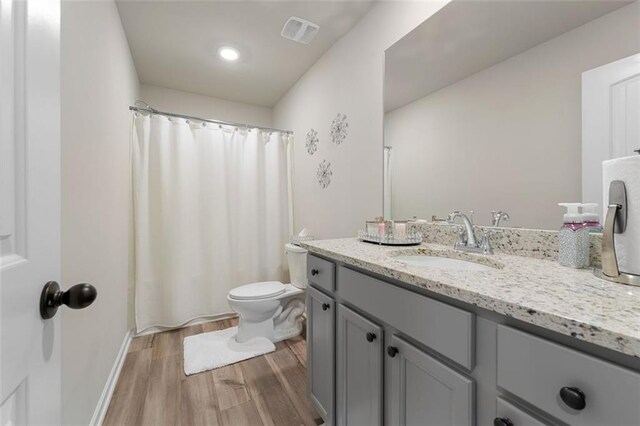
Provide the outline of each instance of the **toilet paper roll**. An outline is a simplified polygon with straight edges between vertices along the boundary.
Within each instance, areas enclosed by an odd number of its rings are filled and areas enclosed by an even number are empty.
[[[612,181],[619,180],[625,182],[627,201],[627,226],[625,232],[621,234],[615,234],[615,245],[619,270],[623,272],[640,275],[640,155],[636,155],[603,161],[603,206],[606,216],[606,209],[609,203],[609,186]]]

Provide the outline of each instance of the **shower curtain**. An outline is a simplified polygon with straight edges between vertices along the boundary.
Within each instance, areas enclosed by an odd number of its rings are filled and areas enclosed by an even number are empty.
[[[391,155],[392,147],[388,146],[384,146],[383,149],[383,213],[385,219],[392,219],[392,194],[391,177],[392,173],[391,168],[392,165],[391,160]]]
[[[255,130],[242,130],[158,115],[149,116],[135,113],[133,123],[132,150],[133,180],[133,208],[135,243],[135,301],[136,325],[138,332],[153,326],[175,327],[200,317],[223,315],[230,312],[226,297],[230,289],[250,282],[286,279],[287,274],[284,247],[289,235],[289,196],[288,165],[290,138],[288,134]]]

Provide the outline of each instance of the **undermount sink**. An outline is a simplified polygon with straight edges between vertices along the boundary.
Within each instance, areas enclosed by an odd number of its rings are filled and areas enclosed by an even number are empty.
[[[409,250],[399,250],[387,254],[394,260],[408,265],[412,265],[436,269],[466,271],[489,271],[502,268],[502,265],[484,256],[472,256],[467,254],[450,251],[446,251],[432,250],[424,248]]]

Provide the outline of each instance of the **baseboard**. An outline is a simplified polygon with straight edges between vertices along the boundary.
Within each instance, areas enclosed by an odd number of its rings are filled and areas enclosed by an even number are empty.
[[[96,407],[90,423],[91,426],[100,426],[103,422],[112,397],[121,371],[128,351],[129,346],[133,337],[133,329],[130,329],[125,335],[122,344],[118,353],[111,371],[103,389],[103,391]]]

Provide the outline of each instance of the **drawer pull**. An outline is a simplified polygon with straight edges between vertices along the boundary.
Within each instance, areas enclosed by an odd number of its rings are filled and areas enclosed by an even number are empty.
[[[393,346],[388,346],[387,349],[387,353],[391,358],[395,357],[398,352],[399,352],[397,347]]]
[[[366,334],[366,338],[368,342],[373,342],[375,340],[376,336],[375,334],[371,332],[367,332]]]
[[[319,270],[317,269],[312,269],[311,271],[311,275],[314,276],[318,275],[319,274]]]
[[[563,402],[569,407],[576,410],[583,410],[586,406],[586,401],[585,394],[579,389],[575,387],[563,387],[560,391],[560,396]]]
[[[331,306],[327,303],[323,303],[322,306],[322,310],[325,311],[329,309],[330,307]]]
[[[493,425],[496,426],[514,426],[514,424],[512,420],[507,417],[496,417],[493,422]]]

